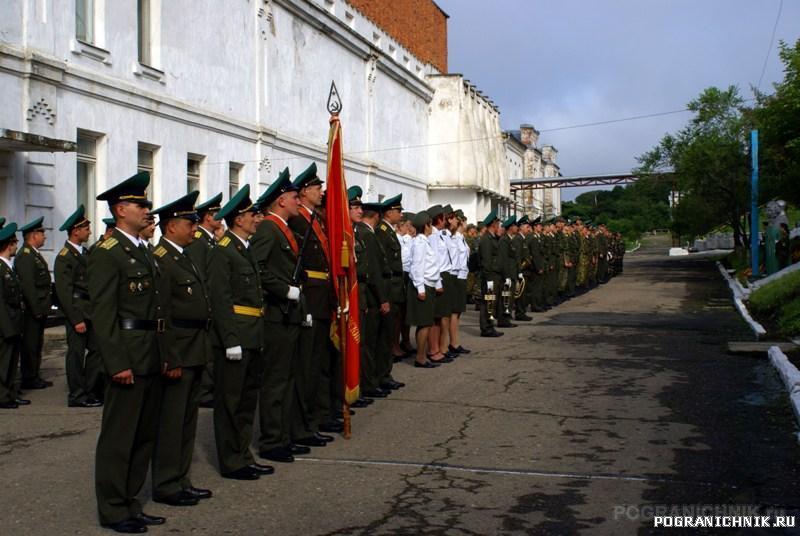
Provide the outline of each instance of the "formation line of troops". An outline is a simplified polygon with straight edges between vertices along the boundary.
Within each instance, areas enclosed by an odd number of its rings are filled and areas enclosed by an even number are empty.
[[[343,429],[342,361],[329,336],[338,305],[330,275],[323,182],[314,163],[292,180],[286,168],[254,202],[247,184],[223,205],[221,193],[199,204],[197,190],[154,210],[146,195],[150,174],[138,173],[96,197],[108,203],[112,217],[103,220],[106,232],[88,249],[92,228],[82,205],[58,228],[68,236],[53,265],[55,285],[40,251],[46,240],[42,217],[20,227],[0,217],[0,408],[13,409],[29,404],[21,392],[53,386],[40,375],[44,329],[52,305],[57,304],[65,317],[67,340],[65,362],[69,407],[103,407],[95,461],[95,489],[100,525],[121,533],[143,533],[166,518],[145,513],[137,497],[150,471],[153,501],[177,507],[193,506],[212,497],[212,490],[195,486],[190,474],[200,406],[212,408],[219,475],[227,479],[256,480],[276,470],[256,458],[282,464],[331,442]],[[359,186],[348,189],[350,219],[353,223],[361,324],[360,397],[351,407],[364,408],[405,386],[392,375],[394,364],[412,356],[415,368],[433,369],[471,352],[460,343],[459,324],[470,300],[479,306],[481,336],[499,337],[496,327],[512,327],[511,319],[531,320],[526,311],[541,311],[622,271],[623,241],[605,229],[557,221],[547,225],[511,217],[502,224],[493,212],[477,228],[450,205],[435,205],[417,213],[404,212],[400,194],[377,204],[363,201]],[[161,239],[151,244],[157,225]],[[25,244],[18,248],[17,233],[21,233]]]

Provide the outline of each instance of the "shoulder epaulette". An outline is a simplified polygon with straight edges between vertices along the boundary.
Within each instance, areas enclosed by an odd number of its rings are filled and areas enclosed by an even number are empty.
[[[68,253],[69,252],[67,247],[65,245],[60,251],[58,255],[61,256],[66,256]]]
[[[23,251],[26,254],[30,254],[31,252],[29,248],[24,246]]]
[[[227,247],[230,243],[231,242],[230,237],[226,236],[223,237],[223,238],[219,240],[218,245],[222,247]]]
[[[118,240],[117,239],[113,237],[109,237],[109,238],[105,240],[102,244],[99,245],[100,248],[108,250],[112,249],[112,248],[118,244]]]
[[[153,254],[159,258],[164,256],[167,252],[167,251],[164,247],[159,245],[154,251]]]
[[[202,232],[198,230],[194,234],[194,238],[197,239],[201,238],[202,236]]]
[[[381,223],[380,228],[384,231],[388,231],[388,228],[386,224],[385,223]]]

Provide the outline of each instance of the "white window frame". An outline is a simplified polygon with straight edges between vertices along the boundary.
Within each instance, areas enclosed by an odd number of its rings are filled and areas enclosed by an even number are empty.
[[[187,154],[187,169],[186,173],[187,181],[187,193],[196,190],[200,191],[202,195],[204,182],[203,180],[205,173],[205,165],[206,157],[202,155],[191,153]]]
[[[137,172],[146,171],[150,172],[150,182],[146,190],[146,196],[153,202],[154,206],[158,206],[160,197],[157,187],[159,176],[159,166],[160,148],[159,146],[143,142],[138,142],[137,147]],[[150,163],[142,162],[142,156],[146,153],[150,153]]]
[[[231,161],[229,162],[228,185],[228,200],[240,189],[243,165],[239,163]]]
[[[78,129],[76,138],[78,146],[76,153],[76,205],[84,204],[86,218],[93,222],[96,220],[96,201],[97,189],[103,169],[102,153],[104,146],[104,134]],[[87,171],[87,176],[82,178],[88,183],[84,186],[85,192],[81,196],[81,184],[82,180],[81,173],[82,168]],[[89,152],[82,150],[88,147],[92,148]]]

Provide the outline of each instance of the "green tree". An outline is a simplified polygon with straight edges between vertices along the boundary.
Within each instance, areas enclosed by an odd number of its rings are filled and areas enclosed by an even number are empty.
[[[638,158],[640,167],[636,172],[656,176],[667,171],[674,171],[676,185],[681,196],[680,203],[673,212],[673,229],[682,235],[694,236],[706,233],[719,224],[726,223],[733,229],[735,244],[743,246],[747,241],[744,217],[748,206],[750,169],[748,139],[749,123],[744,117],[743,101],[736,87],[731,86],[724,90],[714,87],[704,90],[697,99],[690,102],[688,107],[695,115],[687,126],[675,134],[666,134],[656,147]]]
[[[756,91],[757,106],[752,113],[754,122],[759,130],[761,152],[760,161],[761,175],[760,190],[761,200],[765,201],[775,198],[782,198],[796,205],[800,205],[800,122],[800,38],[792,48],[781,41],[779,54],[784,66],[784,79],[779,83],[774,84],[775,93],[768,96]]]

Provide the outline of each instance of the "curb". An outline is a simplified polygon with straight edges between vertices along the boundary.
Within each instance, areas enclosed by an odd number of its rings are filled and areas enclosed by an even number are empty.
[[[633,249],[629,250],[626,250],[626,253],[632,253],[636,251],[641,248],[641,244],[638,240],[637,243],[637,244]]]
[[[800,370],[791,363],[783,352],[777,346],[769,347],[768,354],[771,363],[777,370],[789,394],[790,402],[796,418],[800,423]]]
[[[716,264],[720,272],[727,283],[733,294],[733,300],[736,308],[740,315],[752,330],[757,340],[766,334],[765,328],[759,323],[753,319],[746,307],[743,300],[747,295],[742,286],[734,279],[730,275],[721,263],[717,260]]]
[[[753,282],[749,286],[748,293],[756,290],[763,286],[773,282],[795,271],[800,270],[800,263],[794,263],[771,275]]]

